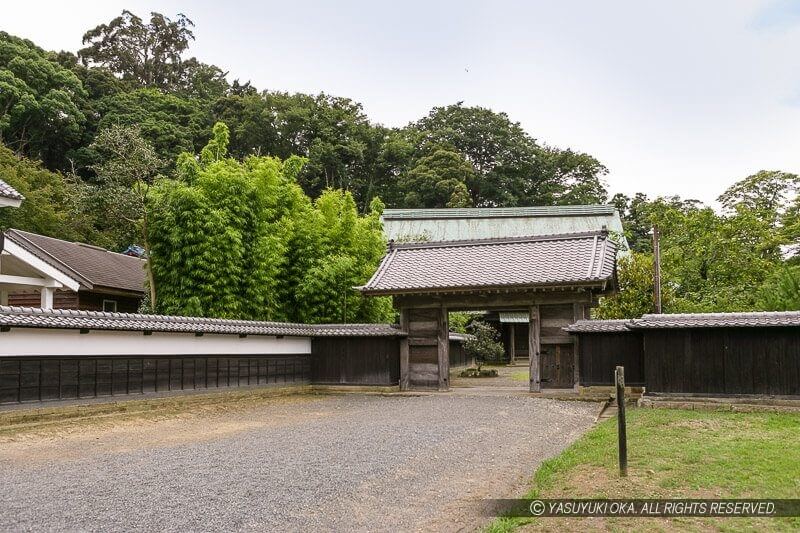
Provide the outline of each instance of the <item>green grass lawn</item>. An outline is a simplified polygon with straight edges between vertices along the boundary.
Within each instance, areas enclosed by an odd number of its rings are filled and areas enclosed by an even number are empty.
[[[629,476],[621,479],[618,473],[616,427],[616,418],[600,423],[560,455],[543,463],[535,474],[529,498],[800,498],[800,414],[768,413],[744,413],[655,409],[629,409],[628,414],[628,446]],[[541,530],[548,531],[586,529],[597,530],[623,530],[644,528],[736,531],[745,530],[797,530],[800,526],[799,518],[669,518],[538,518],[500,518],[488,526],[490,532]]]
[[[529,380],[529,373],[530,372],[527,370],[512,373],[511,376],[510,376],[512,380],[517,381],[528,382]]]

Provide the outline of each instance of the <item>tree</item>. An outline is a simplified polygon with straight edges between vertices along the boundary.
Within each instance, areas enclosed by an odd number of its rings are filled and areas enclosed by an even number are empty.
[[[794,265],[784,265],[776,270],[770,277],[766,279],[759,292],[758,297],[758,309],[766,311],[796,311],[800,310],[800,266]]]
[[[0,140],[16,152],[43,161],[49,169],[65,168],[65,153],[80,142],[86,118],[82,110],[86,96],[86,92],[77,76],[54,60],[54,56],[45,52],[29,41],[0,32]]]
[[[386,247],[380,224],[381,203],[375,200],[368,215],[360,218],[352,194],[338,190],[327,190],[313,204],[296,182],[305,161],[295,156],[282,161],[276,157],[251,156],[240,162],[227,156],[229,131],[223,123],[214,126],[212,139],[197,158],[189,154],[181,155],[177,167],[178,180],[163,180],[156,186],[152,199],[152,221],[149,227],[152,268],[159,291],[158,311],[167,313],[268,320],[323,321],[384,321],[390,315],[390,306],[385,299],[365,299],[352,287],[365,283],[377,267]]]
[[[800,182],[798,175],[780,171],[762,171],[747,177],[728,188],[723,194],[719,196],[718,200],[729,212],[739,208],[755,211],[760,214],[776,220],[777,216],[783,213],[790,204],[794,202]]]
[[[402,205],[417,208],[467,207],[471,206],[471,200],[466,184],[474,179],[475,173],[470,163],[465,160],[458,152],[444,148],[436,148],[430,155],[420,158],[414,166],[404,175],[399,179],[398,184],[404,197]]]
[[[18,208],[8,208],[0,209],[0,229],[14,228],[62,239],[89,242],[97,241],[97,236],[92,229],[91,219],[83,214],[80,203],[82,198],[76,184],[68,180],[62,175],[43,168],[40,163],[15,155],[11,150],[0,144],[0,177],[23,195],[25,199]]]
[[[492,363],[499,363],[503,361],[505,357],[505,351],[502,343],[498,341],[499,335],[496,329],[482,320],[473,320],[468,328],[471,335],[464,343],[464,349],[468,359],[475,359],[480,364],[485,362]]]
[[[151,143],[166,167],[162,170],[166,171],[182,152],[194,153],[197,148],[201,148],[208,139],[208,132],[212,125],[209,111],[201,101],[164,93],[157,89],[139,89],[121,93],[103,99],[97,106],[102,117],[98,123],[98,129],[102,130],[117,125],[138,126],[144,139]],[[92,154],[92,160],[97,155]]]
[[[315,249],[311,254],[311,266],[299,274],[295,299],[297,308],[295,318],[303,322],[327,322],[386,321],[392,316],[391,304],[388,298],[364,298],[353,287],[365,284],[373,274],[385,252],[386,244],[380,222],[383,204],[378,200],[373,201],[367,216],[359,217],[353,196],[349,192],[328,189],[314,203],[314,209],[311,215],[316,244]]]
[[[322,94],[316,95],[265,92],[261,94],[248,93],[241,95],[233,94],[216,102],[214,109],[215,120],[223,121],[231,126],[231,153],[238,158],[253,155],[272,155],[283,159],[296,154],[309,160],[297,180],[310,197],[317,197],[327,188],[338,188],[351,191],[363,210],[374,195],[373,169],[371,164],[377,157],[383,140],[384,130],[371,125],[361,105],[349,99]]]
[[[108,69],[127,81],[141,87],[155,87],[165,90],[172,90],[179,86],[180,80],[184,75],[182,55],[188,48],[194,37],[192,30],[193,22],[181,13],[173,20],[153,11],[149,23],[125,9],[120,16],[113,19],[107,24],[102,24],[86,32],[83,38],[83,45],[89,45],[77,52],[84,65],[98,65]]]
[[[479,107],[466,107],[460,102],[454,105],[433,108],[429,115],[410,125],[404,130],[411,144],[416,147],[416,158],[422,157],[440,146],[449,146],[471,164],[475,174],[466,184],[472,199],[472,205],[490,207],[544,205],[578,203],[603,203],[607,195],[602,178],[608,171],[599,161],[586,154],[539,145],[517,122],[512,122],[506,114]]]
[[[114,125],[100,132],[91,147],[99,154],[100,161],[92,167],[96,173],[99,185],[95,187],[95,203],[99,208],[98,224],[107,225],[106,229],[114,238],[120,248],[128,244],[141,242],[148,260],[146,265],[149,289],[149,303],[155,309],[158,303],[156,285],[149,258],[151,249],[148,237],[149,229],[149,196],[151,188],[163,163],[156,154],[154,149],[142,136],[138,127]]]
[[[506,113],[496,113],[483,107],[466,107],[459,103],[451,106],[433,108],[427,116],[406,128],[407,134],[418,152],[425,153],[438,146],[450,146],[472,165],[475,177],[467,184],[474,206],[506,206],[523,205],[521,198],[534,196],[540,180],[535,171],[537,143],[522,128],[519,123],[511,122]]]
[[[619,258],[618,265],[618,276],[619,292],[611,296],[603,297],[594,312],[595,319],[614,319],[637,318],[645,314],[654,312],[654,293],[653,258],[650,254],[631,252]],[[669,308],[671,297],[670,285],[667,283],[662,286],[662,304],[665,308]]]
[[[592,156],[569,149],[563,150],[552,147],[546,146],[537,149],[537,168],[542,177],[542,184],[541,189],[537,194],[540,198],[540,203],[562,205],[601,204],[606,203],[608,194],[603,177],[608,173],[608,169]]]

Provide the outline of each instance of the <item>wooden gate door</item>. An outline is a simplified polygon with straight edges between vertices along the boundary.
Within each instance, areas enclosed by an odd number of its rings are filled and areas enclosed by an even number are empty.
[[[541,382],[542,388],[572,388],[574,384],[574,369],[573,344],[551,344],[549,345],[542,345],[541,352]]]

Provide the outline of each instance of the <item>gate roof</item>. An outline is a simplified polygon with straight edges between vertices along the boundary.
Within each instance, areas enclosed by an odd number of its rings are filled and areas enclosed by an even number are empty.
[[[540,288],[571,288],[585,286],[606,288],[615,276],[616,246],[605,231],[560,235],[420,243],[392,245],[375,274],[360,290],[367,295],[419,294],[493,290],[526,290]]]

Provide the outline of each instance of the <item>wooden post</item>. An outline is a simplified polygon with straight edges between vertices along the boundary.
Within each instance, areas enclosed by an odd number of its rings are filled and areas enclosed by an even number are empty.
[[[509,364],[514,366],[515,360],[515,324],[510,322],[509,327],[509,345],[510,359]]]
[[[573,336],[574,341],[573,346],[573,386],[575,393],[579,392],[580,374],[580,349],[579,338],[578,334]],[[585,306],[580,303],[573,303],[573,320],[576,322],[585,318]]]
[[[654,309],[656,314],[662,314],[661,289],[660,253],[660,233],[657,225],[654,225],[653,230],[653,246],[654,268]]]
[[[49,310],[53,308],[53,305],[55,289],[50,287],[42,287],[40,295],[40,308]]]
[[[442,307],[439,311],[438,326],[438,387],[439,391],[445,391],[449,390],[449,320],[447,308]]]
[[[625,392],[624,367],[618,365],[615,372],[616,394],[618,409],[618,431],[619,461],[620,475],[623,477],[627,476],[627,444],[626,431],[625,408]]]
[[[530,367],[529,365],[530,392],[540,392],[541,388],[540,377],[540,331],[539,306],[531,306],[529,312],[529,351]]]
[[[410,353],[408,336],[400,338],[400,352],[399,356],[400,364],[400,379],[399,383],[401,392],[409,390],[409,357]],[[400,308],[400,329],[408,335],[409,334],[409,318],[410,310],[406,308]]]

